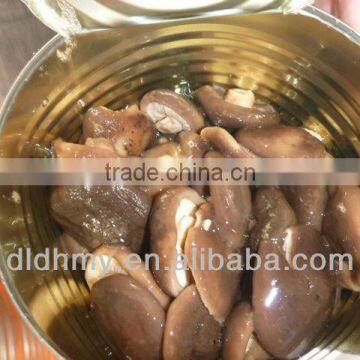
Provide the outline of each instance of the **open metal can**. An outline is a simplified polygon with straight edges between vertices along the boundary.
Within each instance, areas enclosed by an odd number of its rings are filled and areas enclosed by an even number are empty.
[[[0,153],[2,157],[23,157],[43,155],[51,141],[58,137],[76,142],[81,134],[82,114],[91,106],[102,104],[115,110],[137,99],[151,88],[184,86],[192,88],[204,83],[214,83],[226,86],[247,88],[278,105],[289,119],[320,135],[327,147],[337,156],[358,157],[360,153],[360,89],[359,66],[360,37],[348,27],[330,16],[312,7],[307,7],[297,13],[284,13],[279,10],[272,10],[265,13],[191,18],[170,22],[131,25],[117,29],[87,31],[73,36],[70,40],[56,36],[36,54],[19,76],[9,93],[0,113],[1,134]],[[91,359],[109,359],[112,355],[88,314],[89,292],[81,273],[77,271],[63,270],[42,272],[37,270],[11,271],[7,265],[7,256],[18,249],[30,248],[32,257],[48,248],[60,247],[58,240],[59,230],[52,221],[47,207],[48,189],[41,187],[1,187],[0,265],[1,275],[12,298],[25,320],[54,354],[60,357]],[[326,329],[316,345],[303,359],[360,359],[360,300],[357,294],[343,293],[342,310]]]

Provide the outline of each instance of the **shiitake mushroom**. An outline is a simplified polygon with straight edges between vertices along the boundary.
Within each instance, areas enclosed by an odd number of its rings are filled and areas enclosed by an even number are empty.
[[[214,125],[228,128],[237,129],[245,127],[248,128],[256,128],[262,126],[266,126],[279,123],[280,119],[278,112],[269,104],[265,104],[257,105],[251,108],[241,106],[225,100],[213,87],[206,85],[196,90],[195,93],[196,100],[200,103],[207,115]]]
[[[163,358],[171,360],[216,359],[221,345],[221,326],[210,314],[202,302],[195,285],[190,285],[180,293],[178,297],[172,302],[167,313],[163,344]]]
[[[201,113],[192,102],[183,96],[167,89],[156,89],[145,94],[140,103],[141,110],[149,116],[159,131],[166,134],[176,134],[185,131],[199,131],[204,125],[204,119]]]
[[[255,218],[255,225],[250,236],[250,244],[253,250],[257,251],[259,244],[263,241],[267,241],[271,239],[279,237],[285,230],[289,226],[296,224],[297,220],[294,212],[281,191],[274,187],[266,187],[258,189],[256,193],[253,205],[253,209]]]
[[[326,186],[303,186],[284,186],[281,188],[285,196],[295,213],[299,223],[312,226],[319,231],[321,231],[326,206],[328,197]]]
[[[50,199],[50,208],[52,216],[62,227],[67,233],[79,241],[84,247],[95,248],[103,244],[115,244],[126,245],[136,252],[140,250],[143,242],[145,228],[150,210],[152,198],[136,187],[126,186],[77,186],[61,186],[55,187],[52,191]]]
[[[138,106],[134,105],[126,109],[118,111],[113,111],[104,107],[95,107],[88,110],[83,123],[83,136],[85,139],[90,138],[104,138],[109,140],[113,145],[118,155],[123,156],[140,155],[151,143],[155,136],[155,128],[153,123],[147,115],[139,110]]]
[[[334,195],[330,197],[326,210],[324,221],[323,231],[337,249],[350,253],[353,257],[354,262],[358,268],[360,265],[360,188],[357,186],[338,186]]]
[[[252,211],[251,196],[250,187],[247,185],[214,185],[210,184],[210,197],[209,202],[213,205],[214,213],[214,219],[218,227],[222,237],[226,242],[228,247],[234,249],[239,249],[243,247],[245,243],[245,236],[247,232]],[[212,151],[206,154],[206,158],[222,158],[222,154]]]
[[[130,276],[150,292],[164,309],[168,307],[170,300],[168,296],[163,292],[155,280],[150,270],[146,268],[144,262],[140,259],[134,263],[128,261],[133,253],[126,247],[117,245],[113,246],[107,246],[103,245],[97,249],[92,253],[93,256],[89,259],[86,265],[85,278],[90,289],[93,287],[96,282],[108,276],[119,273]]]
[[[120,274],[116,274],[104,278],[96,282],[91,290],[91,301],[90,312],[103,335],[119,358],[130,358],[136,360],[150,359],[157,360],[161,358],[161,348],[165,324],[165,311],[159,303],[151,293],[130,276]]]
[[[176,265],[179,261],[180,257],[184,252],[185,241],[190,227],[195,223],[195,213],[197,209],[204,201],[195,190],[188,187],[177,187],[166,190],[157,196],[153,205],[150,218],[150,247],[151,253],[158,254],[159,260],[158,268],[153,268],[153,273],[161,288],[170,296],[176,297],[183,289],[189,285],[190,278],[190,273],[185,269],[177,269]]]
[[[329,253],[329,248],[325,238],[311,226],[301,225],[295,225],[287,228],[282,234],[261,241],[259,247],[259,255],[264,263],[268,254],[276,254],[278,259],[278,270],[269,270],[262,266],[254,272],[253,281],[253,289],[254,327],[259,340],[264,349],[276,357],[282,359],[295,359],[308,350],[331,317],[334,309],[336,298],[336,280],[335,275],[327,266],[321,270],[316,270],[309,265],[301,271],[294,268],[292,260],[295,254],[303,254],[309,259],[316,254],[321,254],[325,255]],[[317,260],[316,267],[321,266]]]
[[[324,146],[320,141],[305,130],[301,128],[279,124],[263,128],[245,129],[240,130],[234,135],[237,141],[251,151],[260,157],[269,158],[323,158],[329,156]]]
[[[232,248],[228,247],[214,221],[215,216],[212,204],[208,202],[200,206],[196,213],[196,221],[193,227],[188,230],[185,246],[185,251],[191,272],[202,301],[210,313],[219,323],[223,323],[228,315],[236,299],[242,273],[239,269],[228,269],[228,255],[237,251]],[[224,262],[222,265],[219,258],[211,260],[211,254],[217,254],[221,256]]]
[[[334,189],[333,195],[331,195],[326,208],[323,226],[323,232],[327,237],[335,249],[341,253],[346,253],[350,255],[352,260],[352,264],[344,264],[345,268],[339,271],[340,282],[342,286],[358,292],[360,291],[360,188],[357,186],[339,186]],[[348,269],[351,265],[352,269]]]

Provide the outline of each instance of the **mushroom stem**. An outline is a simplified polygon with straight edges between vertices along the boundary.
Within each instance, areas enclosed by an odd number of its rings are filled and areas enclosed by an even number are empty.
[[[229,89],[226,94],[225,98],[225,101],[236,105],[248,108],[252,108],[254,106],[255,102],[255,97],[254,93],[250,90],[247,90],[236,88],[232,89]]]
[[[113,256],[115,251],[115,247],[102,246],[94,251],[91,258],[87,261],[85,273],[85,279],[87,283],[90,290],[92,289],[96,282],[108,276],[120,273],[126,275],[127,273],[121,266],[117,260]]]

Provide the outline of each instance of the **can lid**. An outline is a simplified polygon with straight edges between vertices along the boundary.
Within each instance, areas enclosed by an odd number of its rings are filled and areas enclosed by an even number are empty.
[[[256,12],[278,8],[288,11],[298,10],[303,7],[311,4],[314,0],[190,0],[75,0],[22,0],[29,8],[43,23],[62,35],[67,36],[94,28],[119,27],[129,24],[145,24],[176,20],[188,18],[205,17],[218,15]]]

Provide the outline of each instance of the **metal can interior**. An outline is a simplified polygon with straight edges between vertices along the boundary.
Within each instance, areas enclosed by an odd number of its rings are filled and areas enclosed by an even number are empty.
[[[68,42],[56,37],[37,53],[18,78],[9,94],[0,114],[1,132],[0,157],[47,156],[47,146],[57,137],[76,142],[81,135],[82,114],[91,106],[102,104],[116,110],[136,100],[149,89],[161,87],[179,87],[192,88],[204,83],[216,83],[220,85],[247,88],[279,107],[288,123],[298,124],[318,134],[332,154],[339,157],[358,157],[360,153],[360,84],[359,69],[360,37],[335,19],[309,6],[299,14],[285,14],[274,12],[252,15],[232,16],[104,30],[85,33]],[[89,293],[81,273],[77,271],[10,271],[6,264],[7,255],[21,248],[31,248],[31,258],[46,248],[60,247],[57,241],[59,230],[50,217],[47,204],[48,189],[41,187],[22,187],[12,188],[1,186],[0,265],[1,271],[7,287],[24,318],[53,352],[65,357],[88,359],[111,359],[111,353],[88,314]],[[342,300],[342,310],[327,328],[313,349],[303,359],[329,359],[360,358],[360,301],[357,295],[344,292]]]

